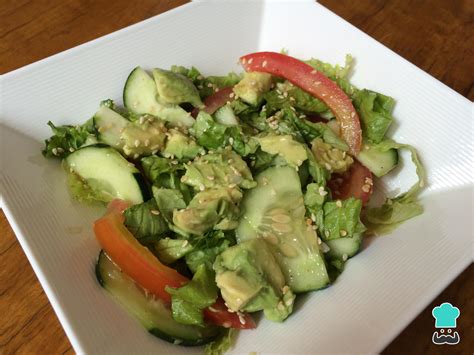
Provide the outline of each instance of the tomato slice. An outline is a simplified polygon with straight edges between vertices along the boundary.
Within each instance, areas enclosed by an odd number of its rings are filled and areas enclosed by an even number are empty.
[[[155,295],[167,303],[171,302],[171,295],[165,290],[166,286],[177,288],[187,283],[189,279],[180,274],[176,270],[161,263],[146,247],[142,246],[125,226],[123,212],[128,206],[127,202],[119,200],[113,200],[108,207],[108,213],[94,223],[94,232],[99,243],[107,254],[122,270],[126,274],[147,291]],[[249,314],[243,316],[244,322],[240,321],[239,316],[235,313],[230,313],[220,297],[213,307],[214,313],[209,309],[205,310],[206,319],[217,325],[243,329],[254,328],[255,324]]]
[[[221,325],[228,328],[248,329],[252,329],[256,327],[256,325],[252,317],[247,313],[243,313],[239,318],[239,315],[235,313],[231,313],[227,311],[227,307],[224,302],[222,298],[218,298],[218,299],[214,305],[204,311],[204,318],[211,323]]]
[[[328,186],[332,193],[333,198],[343,200],[354,197],[362,200],[363,207],[369,200],[373,190],[373,177],[371,171],[357,161],[354,161],[349,170],[342,174],[332,174],[331,178],[328,182]]]
[[[217,109],[223,106],[228,102],[234,101],[233,87],[226,87],[221,89],[215,93],[207,97],[204,101],[205,108],[203,110],[209,114],[213,114]],[[199,112],[199,108],[195,108],[192,112],[192,117],[196,117]]]
[[[295,58],[280,53],[272,52],[257,52],[240,57],[240,61],[246,71],[251,71],[264,72],[284,78],[310,94],[326,103],[328,107],[332,110],[340,124],[342,137],[348,145],[350,153],[355,156],[359,153],[361,145],[362,137],[360,123],[358,115],[349,97],[332,81],[322,73],[314,69],[309,65]]]

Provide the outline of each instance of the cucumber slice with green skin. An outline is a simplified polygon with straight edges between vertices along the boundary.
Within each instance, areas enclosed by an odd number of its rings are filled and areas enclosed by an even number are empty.
[[[340,259],[344,261],[349,258],[357,254],[360,249],[363,238],[361,234],[356,234],[351,237],[345,237],[329,240],[325,242],[330,249],[326,255],[329,259]]]
[[[120,270],[103,251],[101,251],[96,266],[96,276],[101,286],[105,288],[112,296],[122,306],[152,334],[164,340],[174,344],[185,346],[196,346],[208,343],[220,335],[220,328],[212,326],[206,327],[202,327],[186,325],[176,322],[172,317],[171,310],[160,300],[148,295],[129,277]]]
[[[121,134],[125,128],[130,122],[122,116],[116,112],[106,106],[102,106],[96,113],[93,118],[96,129],[98,133],[97,136],[99,141],[116,148],[121,150],[123,146],[123,142],[120,139]]]
[[[148,196],[148,189],[142,176],[132,163],[128,162],[121,154],[109,146],[104,144],[96,144],[81,148],[70,154],[65,160],[66,167],[69,172],[76,175],[88,185],[88,187],[104,196],[110,197],[110,200],[116,199],[120,199],[128,201],[135,205],[144,202]]]
[[[228,126],[236,126],[239,124],[236,116],[233,110],[230,106],[226,104],[217,110],[214,115],[218,123]]]
[[[305,210],[300,180],[297,171],[289,166],[268,168],[257,176],[256,180],[258,184],[256,188],[247,191],[241,205],[243,213],[236,231],[236,235],[239,241],[249,240],[255,238],[262,238],[268,242],[280,266],[288,284],[294,292],[303,292],[322,288],[330,284],[323,256],[317,244],[317,235],[311,226],[307,226],[305,222]]]
[[[178,105],[167,105],[159,103],[157,99],[157,90],[155,82],[151,76],[144,70],[140,67],[136,67],[130,74],[125,84],[123,95],[123,99],[125,107],[136,114],[150,114],[169,122],[174,126],[190,127],[194,124],[194,120],[191,115]]]
[[[357,155],[357,160],[371,171],[375,176],[380,177],[386,174],[396,167],[398,163],[398,153],[397,149],[392,148],[387,150],[383,150],[379,149],[377,145],[364,144],[358,156]]]

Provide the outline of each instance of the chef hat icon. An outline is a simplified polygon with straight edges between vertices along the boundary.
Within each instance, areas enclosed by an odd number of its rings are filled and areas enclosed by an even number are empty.
[[[456,307],[449,303],[446,302],[432,309],[432,314],[435,319],[435,328],[455,328],[457,320],[460,314],[460,310]]]

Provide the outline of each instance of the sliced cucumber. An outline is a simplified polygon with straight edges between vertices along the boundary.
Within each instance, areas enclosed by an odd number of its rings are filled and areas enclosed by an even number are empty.
[[[66,167],[70,173],[75,175],[82,180],[87,187],[103,196],[106,196],[105,200],[120,199],[128,201],[134,204],[142,203],[148,195],[146,185],[142,176],[132,163],[130,163],[118,152],[109,146],[102,144],[97,144],[81,148],[70,154],[65,160]]]
[[[98,140],[108,145],[116,148],[121,150],[123,146],[123,142],[121,142],[120,138],[121,134],[125,128],[130,122],[122,116],[116,112],[109,108],[105,106],[101,106],[94,116],[93,120],[98,133]]]
[[[239,124],[236,116],[233,110],[230,105],[226,104],[217,110],[214,115],[217,122],[224,125],[229,126],[236,126]]]
[[[358,156],[357,155],[357,160],[370,170],[375,176],[380,177],[386,174],[392,170],[398,163],[398,151],[393,148],[387,150],[379,148],[378,145],[364,144]]]
[[[125,107],[136,114],[151,114],[171,123],[173,126],[180,126],[189,127],[193,125],[194,120],[189,113],[177,105],[167,105],[159,103],[157,99],[157,90],[155,82],[152,77],[149,76],[147,72],[140,67],[136,67],[130,74],[126,82],[123,93],[123,99]]]
[[[148,295],[130,278],[119,269],[103,251],[100,252],[96,268],[96,275],[99,282],[113,297],[120,304],[132,315],[152,334],[168,342],[185,346],[195,346],[207,343],[215,339],[220,333],[219,328],[213,327],[201,327],[185,325],[177,322],[172,318],[171,310],[160,300]]]
[[[257,176],[258,186],[246,192],[242,204],[243,213],[236,231],[237,239],[241,241],[257,238],[264,238],[271,247],[290,287],[295,292],[303,292],[322,288],[328,285],[329,279],[323,257],[319,249],[315,231],[305,223],[305,210],[301,188],[300,179],[295,169],[286,166],[268,168]]]
[[[329,240],[325,242],[330,249],[325,255],[331,259],[340,259],[344,260],[357,254],[360,249],[362,241],[362,234],[355,234],[351,237],[346,237]]]

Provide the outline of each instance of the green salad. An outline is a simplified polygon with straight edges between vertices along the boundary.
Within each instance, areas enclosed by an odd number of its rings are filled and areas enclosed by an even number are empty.
[[[49,122],[53,135],[45,141],[44,157],[62,159],[72,196],[79,201],[108,204],[107,212],[94,223],[94,233],[101,247],[96,269],[98,282],[153,335],[179,345],[206,345],[207,353],[221,353],[230,347],[236,330],[256,328],[252,313],[261,311],[269,321],[282,322],[291,315],[297,294],[324,289],[334,283],[349,259],[359,252],[365,235],[388,233],[401,223],[424,212],[417,198],[425,182],[424,171],[414,148],[386,137],[393,118],[394,99],[368,89],[355,88],[348,80],[352,59],[349,55],[344,66],[328,64],[316,59],[298,60],[283,53],[257,52],[239,58],[245,72],[223,76],[206,76],[197,69],[174,66],[169,70],[155,68],[149,72],[137,66],[129,75],[123,90],[123,105],[109,99],[102,102],[93,117],[80,126],[57,126]],[[382,205],[375,206],[370,201],[376,180],[390,173],[398,164],[401,149],[409,150],[419,179],[408,191],[386,199]]]

